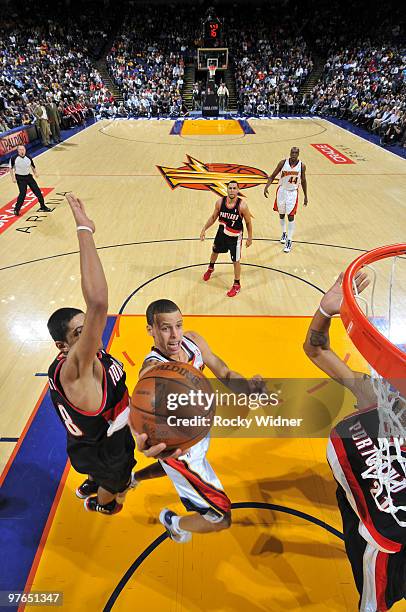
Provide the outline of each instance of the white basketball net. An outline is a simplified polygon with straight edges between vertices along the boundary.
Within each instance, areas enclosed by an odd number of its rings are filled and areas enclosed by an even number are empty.
[[[406,520],[401,520],[399,513],[406,512],[406,506],[396,504],[392,495],[404,490],[403,500],[406,499],[406,401],[394,387],[370,366],[371,370],[371,380],[376,395],[379,419],[379,431],[377,441],[376,453],[371,455],[368,460],[369,468],[361,475],[365,479],[373,479],[371,493],[377,506],[380,511],[391,514],[400,526],[406,527]],[[372,275],[372,282],[368,290],[368,297],[363,294],[359,295],[353,280],[355,298],[363,308],[366,316],[379,330],[386,337],[393,343],[398,344],[397,340],[403,340],[403,331],[399,331],[404,327],[406,318],[403,314],[401,304],[394,298],[395,276],[397,261],[404,258],[393,257],[391,261],[385,260],[390,267],[389,284],[386,303],[382,303],[376,268],[379,261],[373,266],[365,266]],[[381,314],[383,309],[387,311],[384,318]],[[399,316],[402,323],[399,327]],[[401,278],[401,285],[405,281]],[[378,313],[376,308],[378,303]]]
[[[208,66],[209,74],[210,79],[214,79],[215,77],[216,69],[216,65],[210,65]]]

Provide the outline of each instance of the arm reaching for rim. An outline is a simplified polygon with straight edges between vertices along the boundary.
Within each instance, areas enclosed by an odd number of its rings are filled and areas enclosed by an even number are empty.
[[[303,347],[306,354],[315,365],[333,379],[350,389],[358,399],[361,384],[365,377],[364,373],[352,370],[330,347],[330,339],[329,334],[331,318],[339,313],[342,300],[342,285],[343,273],[341,273],[333,285],[325,294],[322,299],[319,307],[314,315],[309,327]],[[360,271],[355,277],[355,281],[357,288],[359,294],[369,285],[369,280],[366,273]]]

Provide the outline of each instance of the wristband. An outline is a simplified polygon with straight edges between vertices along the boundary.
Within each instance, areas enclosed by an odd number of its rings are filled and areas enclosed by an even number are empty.
[[[90,227],[81,225],[76,227],[77,231],[81,231],[83,230],[88,231],[93,234],[94,233],[92,229]]]
[[[321,306],[320,304],[319,309],[320,313],[325,317],[331,319],[332,317],[332,315],[329,315]]]

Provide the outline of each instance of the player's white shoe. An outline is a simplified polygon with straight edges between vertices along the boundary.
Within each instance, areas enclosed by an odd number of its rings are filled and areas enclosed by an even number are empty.
[[[183,530],[179,528],[180,533],[174,529],[172,522],[173,517],[177,515],[172,511],[166,508],[160,511],[159,520],[164,526],[169,536],[172,540],[178,543],[185,543],[191,540],[192,536],[191,532]]]
[[[284,251],[285,253],[289,253],[291,251],[292,247],[292,241],[287,239],[285,244]]]
[[[283,232],[281,236],[280,241],[283,244],[285,244],[287,239],[287,233],[285,232]]]

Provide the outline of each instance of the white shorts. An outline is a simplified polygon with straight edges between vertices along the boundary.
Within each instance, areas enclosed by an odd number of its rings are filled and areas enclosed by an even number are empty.
[[[297,211],[298,199],[298,189],[292,190],[286,190],[280,186],[277,188],[273,211],[276,211],[280,214],[294,215]]]
[[[230,510],[231,503],[214,471],[206,458],[206,454],[209,446],[210,436],[208,435],[189,449],[177,459],[169,459],[159,460],[161,465],[173,483],[182,502],[187,510],[197,512],[210,522],[220,522]]]

